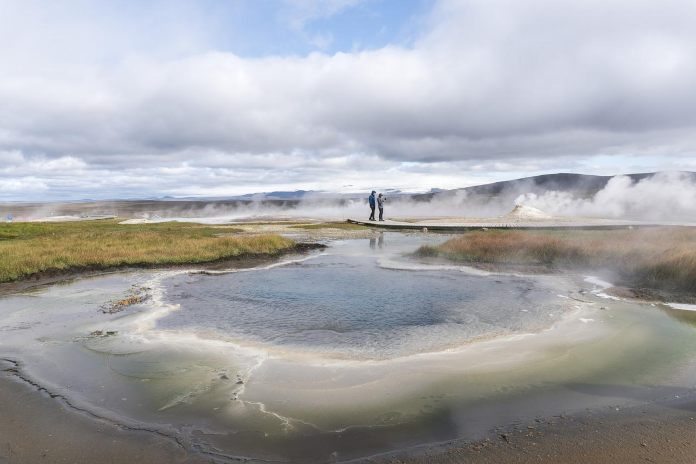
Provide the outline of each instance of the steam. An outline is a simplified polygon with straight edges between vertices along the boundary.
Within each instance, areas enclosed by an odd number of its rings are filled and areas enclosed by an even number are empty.
[[[696,223],[696,179],[687,173],[661,173],[636,181],[627,176],[618,176],[611,178],[604,188],[588,195],[586,190],[571,191],[558,189],[544,190],[529,181],[515,182],[495,195],[475,194],[463,189],[443,193],[423,201],[410,196],[387,196],[385,213],[388,218],[422,218],[447,217],[490,218],[504,215],[520,204],[533,207],[553,216],[572,217],[588,217],[676,223]],[[233,210],[212,204],[199,211],[188,211],[193,216],[202,213],[206,216],[232,219],[265,218],[308,218],[324,220],[365,219],[369,216],[366,192],[363,198],[338,199],[309,197],[295,203],[271,204],[260,202],[247,203]]]
[[[508,214],[517,204],[533,207],[548,215],[560,217],[590,217],[672,223],[696,223],[696,176],[689,173],[660,173],[636,181],[627,176],[614,176],[601,189],[596,184],[597,178],[590,178],[587,184],[567,186],[560,181],[544,188],[534,183],[533,179],[512,181],[493,193],[463,189],[444,192],[430,196],[386,195],[385,216],[389,219],[453,217],[474,219],[499,217]],[[287,220],[305,219],[324,220],[367,219],[369,212],[366,193],[354,195],[309,194],[300,200],[209,201],[107,202],[74,203],[33,205],[16,212],[17,206],[0,205],[0,217],[12,212],[17,220],[64,215],[114,214],[124,218],[143,218],[151,220],[185,220],[209,223],[220,223],[240,221]]]
[[[593,197],[588,199],[578,198],[567,192],[557,191],[549,191],[542,194],[530,193],[523,194],[516,198],[515,203],[531,206],[554,215],[571,216],[582,216],[651,221],[666,221],[684,223],[696,222],[696,182],[685,173],[660,173],[636,182],[626,176],[617,176],[610,179],[605,188],[596,193]]]

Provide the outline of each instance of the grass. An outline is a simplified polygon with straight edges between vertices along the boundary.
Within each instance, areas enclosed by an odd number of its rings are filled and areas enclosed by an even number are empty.
[[[167,223],[132,225],[120,225],[114,220],[55,223],[22,223],[0,224],[0,282],[8,282],[22,279],[41,273],[64,272],[83,269],[105,269],[132,266],[157,266],[211,262],[248,255],[275,255],[296,246],[292,240],[276,235],[266,234],[258,235],[220,236],[221,228],[189,223]],[[240,231],[227,228],[226,233]]]
[[[435,247],[425,246],[416,251],[419,256],[440,257],[459,262],[528,265],[537,265],[560,269],[605,269],[613,271],[628,284],[650,288],[671,290],[696,294],[696,228],[665,227],[646,229],[548,231],[493,231],[477,231],[461,235]]]

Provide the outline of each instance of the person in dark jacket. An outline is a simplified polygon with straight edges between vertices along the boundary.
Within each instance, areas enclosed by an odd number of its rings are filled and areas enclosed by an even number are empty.
[[[371,211],[371,213],[369,219],[371,221],[375,221],[375,205],[376,207],[375,191],[372,191],[369,197],[368,196],[368,201]]]
[[[384,203],[386,199],[386,197],[384,197],[382,193],[379,193],[378,197],[377,198],[377,204],[379,211],[379,221],[384,221],[383,217],[383,213]]]

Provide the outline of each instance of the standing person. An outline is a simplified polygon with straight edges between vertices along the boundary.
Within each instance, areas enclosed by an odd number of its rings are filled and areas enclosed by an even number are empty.
[[[377,200],[377,203],[379,211],[379,221],[384,221],[383,216],[383,211],[384,203],[386,199],[386,197],[384,197],[382,193],[379,193]]]
[[[371,210],[371,213],[369,219],[371,221],[375,221],[375,208],[376,204],[375,193],[377,193],[373,190],[368,198],[368,202]]]

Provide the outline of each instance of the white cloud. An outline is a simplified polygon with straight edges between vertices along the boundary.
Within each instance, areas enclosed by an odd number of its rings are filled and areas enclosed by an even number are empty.
[[[7,182],[51,170],[68,192],[71,175],[78,191],[90,177],[95,188],[103,186],[103,176],[146,171],[155,191],[172,192],[172,184],[153,174],[159,171],[168,179],[195,171],[194,188],[224,190],[230,177],[240,186],[303,187],[353,183],[370,171],[366,165],[383,167],[374,176],[393,186],[408,180],[414,185],[453,186],[457,172],[440,173],[438,165],[497,172],[540,170],[559,160],[569,160],[567,166],[598,155],[616,156],[647,155],[673,166],[689,166],[696,149],[696,91],[696,29],[692,25],[696,4],[686,0],[617,0],[612,2],[557,0],[441,0],[431,15],[429,30],[410,48],[388,46],[378,50],[299,57],[241,58],[230,53],[208,50],[200,27],[181,27],[169,18],[167,32],[155,41],[144,40],[144,31],[157,10],[150,10],[131,28],[114,19],[103,32],[74,9],[43,8],[43,2],[10,3],[0,25],[0,161],[10,160],[0,167],[0,178]],[[340,0],[329,2],[293,2],[298,26],[354,5],[356,1]],[[90,2],[75,2],[96,16]],[[166,42],[180,31],[186,40]],[[126,174],[121,180],[134,183],[140,178]],[[50,174],[46,174],[45,185],[53,185]],[[459,186],[472,179],[461,176]]]
[[[49,189],[48,185],[42,180],[31,177],[16,179],[0,179],[0,199],[5,195],[13,195],[30,192],[30,196],[35,193],[44,192]]]

